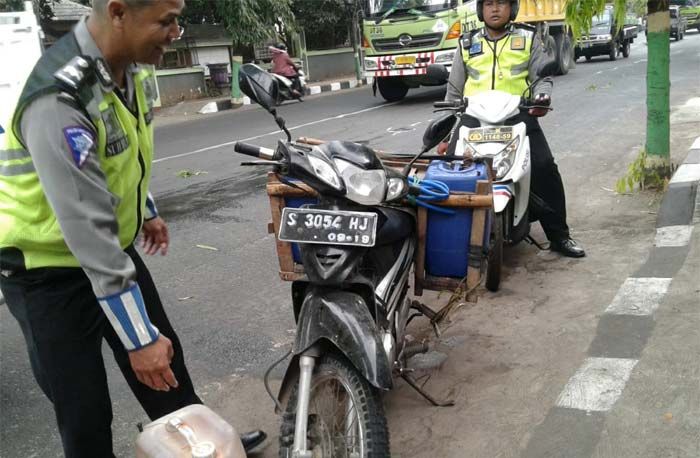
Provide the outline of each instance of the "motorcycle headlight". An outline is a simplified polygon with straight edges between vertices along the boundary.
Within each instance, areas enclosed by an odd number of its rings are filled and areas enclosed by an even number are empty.
[[[387,190],[387,178],[384,170],[364,170],[346,161],[336,159],[335,163],[340,172],[346,187],[346,197],[355,202],[365,205],[376,205],[380,204],[384,201]]]
[[[407,183],[405,179],[397,177],[388,178],[386,201],[390,201],[398,198],[404,195],[407,189]]]
[[[520,137],[516,136],[511,142],[507,144],[505,148],[495,155],[493,164],[496,174],[496,179],[502,179],[510,170],[514,162],[516,152],[520,142]]]
[[[332,166],[327,162],[322,159],[312,155],[307,155],[309,161],[317,176],[331,186],[340,191],[344,190],[340,178]]]

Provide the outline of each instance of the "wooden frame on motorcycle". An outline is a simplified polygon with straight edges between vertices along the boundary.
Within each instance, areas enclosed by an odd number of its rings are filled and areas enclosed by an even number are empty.
[[[417,244],[415,261],[414,294],[421,297],[424,290],[444,291],[449,290],[453,291],[461,287],[463,291],[468,292],[466,299],[475,303],[477,297],[474,291],[480,282],[484,234],[487,222],[486,213],[493,204],[493,196],[491,192],[491,179],[478,181],[475,193],[459,192],[452,192],[447,200],[431,203],[442,207],[473,208],[469,263],[465,280],[448,277],[434,277],[425,273],[425,258],[427,223],[428,211],[423,207],[417,207]],[[270,203],[272,221],[268,225],[268,233],[275,234],[276,246],[280,268],[279,275],[283,281],[294,281],[304,277],[303,265],[294,262],[291,243],[282,241],[277,238],[280,229],[282,209],[286,207],[286,198],[314,197],[318,194],[307,185],[300,183],[290,186],[279,181],[274,173],[270,171],[266,188]],[[410,160],[411,156],[402,157],[377,150],[379,157],[386,166],[401,168]],[[321,140],[301,137],[297,142],[314,145],[325,143]],[[427,167],[428,161],[418,161],[416,167],[420,171]]]

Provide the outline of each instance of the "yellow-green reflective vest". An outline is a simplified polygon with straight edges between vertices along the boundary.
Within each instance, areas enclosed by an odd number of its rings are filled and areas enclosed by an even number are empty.
[[[485,32],[481,31],[473,35],[468,49],[462,49],[462,55],[465,65],[467,77],[464,89],[464,95],[469,96],[489,90],[497,90],[521,96],[528,86],[528,68],[534,33],[531,31],[518,28],[513,28],[509,34],[495,42],[489,41],[483,36]]]
[[[81,52],[71,33],[44,53],[28,80],[9,124],[5,124],[4,144],[0,144],[0,256],[5,257],[2,266],[22,264],[25,269],[44,267],[76,267],[80,264],[67,247],[55,215],[47,200],[29,154],[16,135],[24,108],[38,96],[63,91],[52,74]],[[118,236],[123,249],[133,243],[142,225],[149,185],[153,155],[152,97],[154,84],[152,71],[141,68],[134,76],[135,94],[139,111],[134,115],[113,91],[104,91],[94,77],[90,86],[83,87],[76,98],[86,110],[97,130],[96,152],[109,190],[114,196],[116,218],[118,225]]]

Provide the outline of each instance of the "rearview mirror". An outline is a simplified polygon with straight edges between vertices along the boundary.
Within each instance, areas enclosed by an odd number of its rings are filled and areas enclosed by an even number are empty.
[[[254,64],[243,64],[239,71],[239,84],[241,91],[254,101],[271,113],[278,98],[278,87],[273,77],[261,68]]]
[[[432,64],[427,67],[427,75],[430,79],[434,80],[439,83],[443,83],[449,80],[449,72],[445,66],[440,64]]]
[[[454,113],[442,118],[431,121],[424,132],[423,139],[423,150],[428,151],[437,145],[449,135],[456,121],[456,116]]]

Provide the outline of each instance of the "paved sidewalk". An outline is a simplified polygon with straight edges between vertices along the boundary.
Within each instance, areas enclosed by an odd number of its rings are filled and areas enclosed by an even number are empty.
[[[683,164],[675,172],[660,206],[655,239],[644,265],[625,281],[599,320],[595,337],[589,347],[587,357],[562,390],[554,406],[536,429],[523,454],[522,458],[561,457],[571,458],[612,457],[654,458],[665,456],[694,458],[700,456],[700,391],[698,383],[700,376],[700,244],[700,195],[696,192],[700,181],[700,138],[697,138]]]

